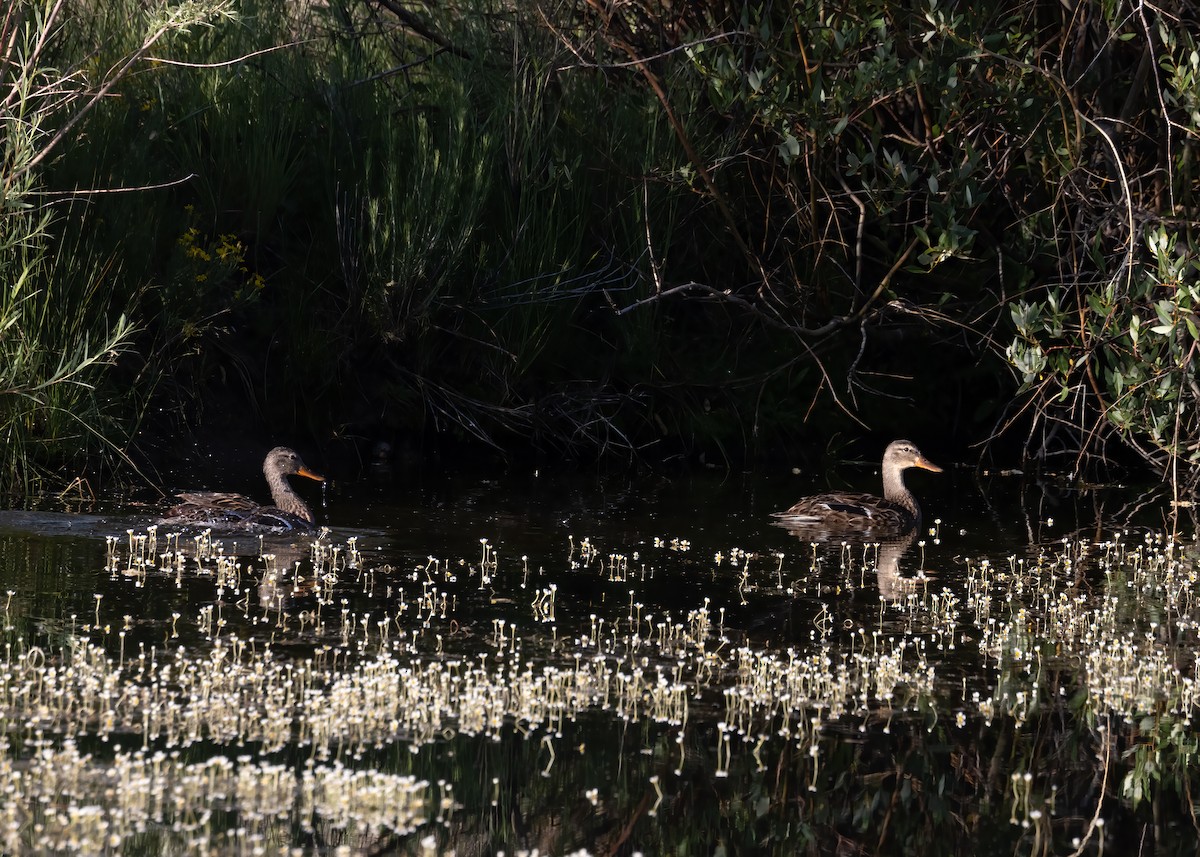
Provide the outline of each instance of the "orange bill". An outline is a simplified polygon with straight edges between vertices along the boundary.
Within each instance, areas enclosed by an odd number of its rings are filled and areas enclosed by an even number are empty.
[[[922,455],[918,454],[916,458],[913,462],[913,466],[935,472],[943,472],[943,469],[927,459]]]

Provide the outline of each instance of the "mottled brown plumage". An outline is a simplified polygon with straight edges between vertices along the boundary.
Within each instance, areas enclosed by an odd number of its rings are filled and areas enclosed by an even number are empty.
[[[298,475],[324,482],[323,477],[308,469],[295,451],[285,447],[276,447],[267,454],[263,467],[274,505],[262,506],[242,494],[218,492],[185,492],[177,495],[181,502],[171,508],[159,523],[165,526],[202,527],[224,532],[277,533],[296,531],[306,532],[314,529],[314,517],[308,506],[287,481],[287,475]]]
[[[876,535],[895,535],[905,533],[920,525],[922,512],[915,498],[904,484],[903,471],[911,466],[941,473],[941,468],[926,459],[912,442],[898,439],[887,447],[882,461],[883,497],[860,493],[827,493],[803,498],[786,510],[775,514],[781,524],[793,530],[806,529],[831,533],[860,533]]]

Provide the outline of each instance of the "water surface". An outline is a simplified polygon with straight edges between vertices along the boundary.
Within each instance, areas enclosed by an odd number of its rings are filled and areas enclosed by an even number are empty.
[[[927,516],[911,543],[815,542],[774,525],[769,513],[829,484],[778,474],[604,475],[517,469],[413,474],[335,483],[325,498],[309,493],[330,533],[311,539],[200,539],[147,530],[153,510],[136,506],[0,514],[0,555],[7,647],[3,695],[6,741],[0,761],[9,771],[6,852],[251,853],[289,848],[357,853],[716,853],[1070,853],[1078,846],[1170,854],[1195,852],[1187,795],[1194,779],[1194,549],[1153,535],[1167,505],[1135,489],[1072,490],[961,469],[910,478]],[[847,469],[848,488],[871,491],[879,477],[868,467]]]

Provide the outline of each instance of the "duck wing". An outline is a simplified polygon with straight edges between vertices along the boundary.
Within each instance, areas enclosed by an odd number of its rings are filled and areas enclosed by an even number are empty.
[[[244,495],[235,493],[202,491],[200,492],[183,492],[176,495],[181,501],[169,511],[167,515],[172,515],[179,511],[190,508],[197,510],[207,509],[215,511],[250,512],[260,508],[259,504]]]
[[[788,509],[773,515],[789,528],[804,527],[832,531],[859,532],[893,532],[907,530],[914,526],[917,520],[913,512],[902,505],[870,494],[838,493],[811,496],[802,499]]]
[[[271,506],[260,506],[244,495],[220,492],[186,492],[175,495],[182,501],[169,509],[159,523],[165,525],[207,529],[228,533],[273,534],[296,532],[312,532],[314,528],[311,522],[290,512]]]

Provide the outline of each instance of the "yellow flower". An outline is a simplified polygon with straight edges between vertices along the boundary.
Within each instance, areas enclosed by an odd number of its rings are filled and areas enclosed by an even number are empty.
[[[224,234],[219,237],[219,243],[216,249],[217,254],[223,261],[232,257],[236,260],[240,260],[244,251],[244,247],[234,234]]]

